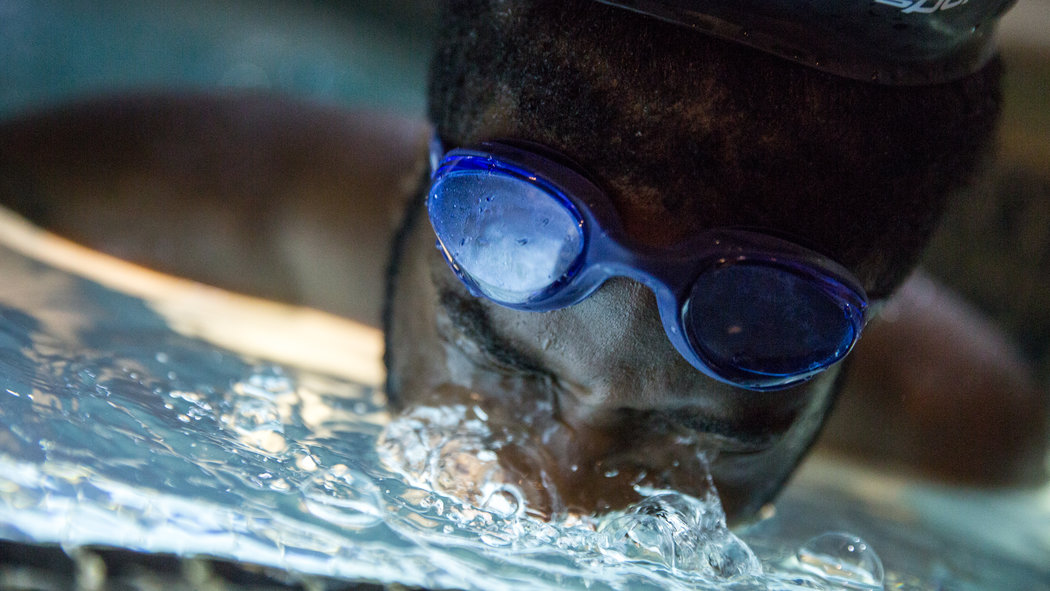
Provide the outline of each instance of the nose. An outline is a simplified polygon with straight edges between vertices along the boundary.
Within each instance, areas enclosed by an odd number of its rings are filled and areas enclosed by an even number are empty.
[[[728,385],[702,373],[685,360],[668,340],[652,292],[641,284],[628,279],[616,279],[607,283],[590,298],[575,306],[549,313],[547,332],[540,338],[557,344],[546,349],[547,360],[568,395],[563,407],[570,406],[594,420],[639,422],[653,428],[663,424],[735,438],[750,446],[774,439],[789,429],[805,405],[810,386],[806,383],[774,392],[756,392]]]

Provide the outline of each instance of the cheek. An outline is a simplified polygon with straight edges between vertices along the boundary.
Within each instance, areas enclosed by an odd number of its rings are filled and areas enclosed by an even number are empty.
[[[684,427],[704,429],[704,424],[730,435],[766,440],[791,437],[807,443],[811,436],[806,417],[822,416],[836,369],[809,382],[787,390],[759,393],[742,390],[712,379],[693,367],[673,348],[663,329],[652,293],[635,282],[624,280],[610,282],[588,299],[574,307],[547,313],[537,314],[490,307],[491,318],[503,337],[538,360],[554,375],[561,396],[559,403],[567,421],[597,427],[618,422],[622,411],[654,411],[674,414]]]
[[[490,307],[493,323],[507,339],[541,361],[566,386],[582,395],[584,391],[596,396],[610,395],[615,390],[625,391],[642,388],[643,378],[656,378],[648,369],[686,366],[690,374],[695,372],[672,347],[664,332],[652,293],[646,288],[630,280],[611,280],[587,300],[569,308],[543,313],[531,313]]]
[[[554,377],[562,419],[579,428],[603,428],[616,426],[624,421],[623,412],[646,411],[673,412],[695,417],[698,424],[715,422],[728,425],[754,413],[762,416],[790,414],[782,405],[755,413],[746,393],[710,378],[691,366],[673,347],[666,335],[651,291],[636,282],[623,279],[608,282],[591,297],[575,306],[547,313],[536,314],[489,307],[491,318],[503,337],[539,361]]]
[[[711,472],[729,518],[753,514],[774,497],[794,471],[817,437],[831,406],[837,387],[838,368],[833,368],[806,385],[806,404],[800,409],[787,429],[778,435],[773,445],[764,451],[752,454],[720,454],[711,465]]]

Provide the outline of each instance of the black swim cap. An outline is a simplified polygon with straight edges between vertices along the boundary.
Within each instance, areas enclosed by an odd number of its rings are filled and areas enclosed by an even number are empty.
[[[716,36],[748,45],[836,75],[888,84],[927,84],[945,82],[968,75],[983,66],[994,53],[995,30],[999,17],[1017,0],[598,0],[690,27]]]

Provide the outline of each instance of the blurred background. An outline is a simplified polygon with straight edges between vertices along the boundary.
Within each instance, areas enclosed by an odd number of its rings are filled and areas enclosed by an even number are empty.
[[[246,0],[165,2],[158,0],[0,0],[0,116],[101,92],[160,87],[211,88],[227,86],[268,88],[311,98],[356,105],[422,113],[425,75],[436,10],[434,0]],[[1011,56],[1026,62],[1047,62],[1050,45],[1050,0],[1021,0],[1003,22],[1003,39]],[[1011,115],[1039,110],[1045,122],[1048,89],[1045,75],[1038,80],[1012,80],[1014,94],[1035,102],[1014,104]]]
[[[109,0],[0,0],[0,117],[77,98],[132,89],[244,87],[270,89],[317,100],[422,114],[427,61],[436,12],[434,2],[419,0],[235,0],[225,1],[187,0],[178,2]]]

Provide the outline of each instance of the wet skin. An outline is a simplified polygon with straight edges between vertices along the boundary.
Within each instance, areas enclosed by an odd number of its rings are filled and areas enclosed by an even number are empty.
[[[413,225],[395,290],[390,356],[392,384],[401,405],[472,401],[484,407],[495,427],[517,429],[526,423],[539,460],[521,462],[507,452],[500,459],[530,487],[532,504],[551,505],[538,483],[547,480],[558,491],[565,508],[588,513],[621,507],[637,497],[633,485],[638,483],[700,494],[708,487],[705,468],[691,459],[701,450],[712,459],[711,472],[731,521],[751,515],[776,494],[816,436],[834,397],[839,366],[802,385],[774,392],[752,392],[715,381],[690,366],[668,341],[651,291],[628,278],[609,281],[583,303],[547,313],[518,312],[469,295],[434,246],[434,234],[425,218]],[[656,224],[628,231],[630,238],[644,244],[668,245],[667,237],[689,236],[698,223],[667,214],[658,233]],[[647,204],[620,199],[615,203],[626,220]]]

